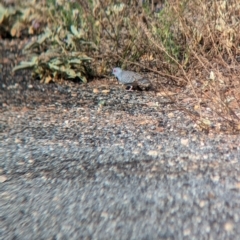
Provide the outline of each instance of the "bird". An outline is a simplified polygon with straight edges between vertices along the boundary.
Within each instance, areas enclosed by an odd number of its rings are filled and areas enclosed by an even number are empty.
[[[116,68],[113,68],[112,74],[116,76],[114,77],[117,77],[118,81],[123,84],[131,87],[126,91],[133,91],[133,89],[137,89],[138,88],[141,90],[148,90],[152,88],[152,85],[150,81],[149,80],[138,73],[131,71],[125,71],[118,67],[114,67]]]

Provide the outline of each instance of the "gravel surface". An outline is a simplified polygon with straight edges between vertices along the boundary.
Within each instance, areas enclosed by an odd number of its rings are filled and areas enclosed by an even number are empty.
[[[171,103],[166,99],[156,96],[151,92],[127,92],[113,79],[95,80],[86,85],[71,83],[64,85],[50,84],[44,85],[30,79],[29,72],[22,72],[12,75],[11,69],[21,56],[17,53],[22,43],[5,41],[0,45],[2,57],[0,65],[2,71],[0,77],[0,239],[237,239],[240,234],[240,140],[238,135],[231,135],[199,132],[191,119],[180,111],[174,111]]]

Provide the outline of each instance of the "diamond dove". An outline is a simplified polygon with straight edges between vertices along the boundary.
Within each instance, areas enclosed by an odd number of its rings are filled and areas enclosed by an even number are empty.
[[[132,71],[127,71],[121,69],[121,68],[115,67],[117,68],[113,68],[113,72],[112,72],[117,78],[119,82],[127,86],[130,86],[130,90],[129,88],[128,91],[133,91],[133,88],[138,88],[141,90],[147,90],[151,88],[152,86],[151,82],[146,78],[145,78],[139,74]]]

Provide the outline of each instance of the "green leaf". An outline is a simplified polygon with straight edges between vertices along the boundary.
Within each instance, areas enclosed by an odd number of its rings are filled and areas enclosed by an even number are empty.
[[[63,64],[63,61],[60,60],[56,58],[54,59],[53,60],[52,58],[51,63],[55,65],[59,65]]]
[[[7,13],[7,9],[5,9],[0,3],[0,23],[2,23],[4,19],[5,14]]]
[[[80,79],[85,83],[87,83],[87,81],[86,77],[81,77]]]
[[[49,39],[52,34],[51,30],[48,28],[47,28],[43,34],[38,37],[37,43],[41,44],[47,39]]]
[[[21,62],[20,65],[15,66],[12,70],[13,72],[24,69],[30,69],[34,67],[35,65],[35,63],[31,62]]]
[[[36,66],[37,66],[38,58],[39,57],[35,56],[33,57],[32,57],[31,61],[27,62],[28,61],[24,61],[20,62],[20,64],[16,66],[12,69],[13,72],[24,69],[30,69]]]
[[[61,68],[63,67],[59,67],[51,63],[48,63],[49,68],[55,70],[61,71]]]
[[[71,59],[67,62],[71,64],[72,63],[77,64],[81,64],[82,62],[80,59],[74,58],[75,59]]]
[[[77,76],[76,72],[72,69],[68,69],[70,68],[66,69],[65,73],[67,74],[69,78],[75,78]]]
[[[81,38],[83,35],[83,31],[80,30],[79,32],[76,27],[73,25],[70,26],[71,31],[76,37]]]

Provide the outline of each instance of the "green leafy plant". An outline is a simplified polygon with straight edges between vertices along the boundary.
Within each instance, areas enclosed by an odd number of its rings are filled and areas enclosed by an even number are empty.
[[[73,2],[65,1],[54,1],[50,0],[47,2],[48,10],[46,13],[49,20],[49,26],[45,30],[37,39],[33,40],[28,44],[25,47],[23,51],[31,60],[22,62],[12,70],[15,71],[28,68],[32,70],[34,76],[40,78],[42,82],[58,81],[60,79],[73,79],[77,78],[86,83],[87,82],[87,78],[93,74],[90,65],[92,58],[87,56],[86,52],[95,49],[96,45],[86,40],[85,39],[86,34],[82,26],[81,16],[79,14],[80,5]]]
[[[17,71],[23,69],[32,69],[34,75],[40,78],[43,82],[47,83],[51,81],[56,81],[63,78],[67,79],[71,79],[78,78],[86,83],[87,81],[87,76],[89,76],[91,72],[90,63],[92,59],[80,51],[78,51],[81,45],[81,31],[79,31],[73,26],[71,26],[71,32],[67,30],[60,27],[54,31],[47,28],[43,34],[39,36],[36,40],[31,42],[25,46],[24,51],[28,56],[32,55],[31,61],[25,62],[27,61],[22,62],[17,66],[13,68],[13,71]],[[83,44],[86,44],[85,40]]]

